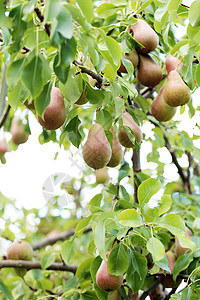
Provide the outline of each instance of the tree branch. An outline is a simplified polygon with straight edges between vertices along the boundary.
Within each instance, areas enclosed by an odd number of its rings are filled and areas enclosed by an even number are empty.
[[[73,63],[76,67],[77,65],[81,70],[82,73],[86,73],[87,74],[96,80],[98,80],[96,81],[100,84],[102,84],[103,80],[102,76],[98,74],[94,71],[91,70],[86,67],[81,63],[76,60],[75,59]]]
[[[133,151],[132,158],[133,168],[134,184],[134,202],[137,203],[138,203],[138,199],[137,195],[138,187],[136,181],[137,173],[141,172],[140,159],[140,149],[138,149],[134,148]]]
[[[6,120],[8,115],[11,108],[11,107],[8,103],[8,105],[5,111],[2,115],[1,119],[0,120],[0,129],[2,127]]]
[[[28,270],[35,269],[42,269],[40,261],[34,261],[16,260],[0,260],[0,269],[5,268],[24,268]],[[71,272],[74,274],[76,273],[78,266],[74,265],[66,265],[62,263],[53,263],[53,264],[49,266],[46,270],[64,271]]]
[[[40,249],[45,246],[56,243],[58,241],[64,241],[70,237],[74,235],[75,231],[74,229],[70,229],[65,232],[59,234],[53,237],[46,238],[32,245],[33,250],[37,250]],[[86,233],[92,231],[92,229],[93,228],[89,227],[88,228],[87,227],[83,233]]]

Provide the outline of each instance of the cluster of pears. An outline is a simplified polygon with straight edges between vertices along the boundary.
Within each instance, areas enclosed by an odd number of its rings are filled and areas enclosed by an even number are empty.
[[[97,272],[96,277],[96,282],[100,289],[101,289],[108,292],[118,290],[121,286],[123,282],[123,275],[120,275],[116,276],[109,273],[107,267],[107,262],[106,260],[102,260],[101,264]],[[111,251],[111,249],[106,255],[107,258],[107,260]]]
[[[167,77],[167,81],[161,88],[158,94],[152,103],[151,108],[151,113],[158,121],[165,122],[173,118],[176,112],[176,107],[181,106],[189,102],[191,97],[190,90],[188,86],[184,82],[179,74],[180,68],[181,68],[181,64],[178,58],[173,56],[169,56],[166,60],[165,64],[168,75]]]
[[[136,41],[143,45],[143,48],[134,49],[129,53],[124,54],[124,58],[132,62],[134,69],[136,68],[136,77],[141,84],[148,87],[153,87],[157,85],[162,79],[162,70],[160,66],[156,63],[148,53],[154,50],[158,46],[159,42],[159,38],[155,31],[149,26],[147,22],[141,19],[138,19],[136,24],[130,26],[128,30],[133,36]],[[121,61],[121,65],[118,71],[122,73],[127,73],[126,68]]]
[[[12,142],[17,146],[24,143],[28,140],[29,134],[25,129],[25,127],[21,119],[17,117],[14,116],[11,123],[10,132],[12,136]]]
[[[13,242],[10,246],[7,251],[7,259],[14,260],[28,260],[26,261],[32,260],[33,256],[33,250],[31,246],[28,242],[19,240],[21,241],[19,241]],[[15,270],[18,276],[23,277],[26,273],[27,270],[24,268],[15,268]]]
[[[87,165],[96,170],[98,169],[102,169],[106,166],[111,167],[115,167],[120,164],[123,158],[123,153],[121,145],[127,148],[131,148],[135,147],[135,142],[131,141],[126,132],[124,126],[129,128],[134,132],[136,143],[140,144],[142,137],[142,133],[140,128],[129,113],[125,111],[122,115],[123,128],[119,129],[117,135],[112,126],[110,130],[113,135],[112,144],[112,148],[106,136],[105,132],[103,128],[100,124],[96,123],[91,126],[86,142],[83,147],[82,151],[83,155],[83,158]],[[105,171],[101,171],[102,172],[106,173]]]

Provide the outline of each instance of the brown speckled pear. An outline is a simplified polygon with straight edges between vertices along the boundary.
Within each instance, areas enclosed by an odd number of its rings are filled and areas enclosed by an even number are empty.
[[[148,87],[154,87],[159,84],[162,79],[162,70],[160,66],[154,61],[150,55],[146,54],[147,55],[141,55],[140,53],[139,58],[139,63],[138,67],[136,71],[136,77],[141,84]]]
[[[13,143],[17,145],[25,143],[28,139],[29,134],[25,130],[24,126],[21,120],[14,116],[11,123],[10,132],[12,135],[12,139]]]
[[[97,272],[96,277],[96,282],[100,289],[101,289],[105,291],[113,291],[119,289],[123,282],[123,275],[116,276],[109,273],[107,267],[107,261],[103,260]]]
[[[167,288],[175,288],[179,286],[182,280],[181,278],[177,278],[177,279],[175,282],[173,279],[173,269],[176,259],[176,257],[174,253],[170,250],[165,253],[165,254],[167,258],[168,262],[168,266],[171,272],[171,274],[170,275],[168,271],[165,277],[164,273],[163,275],[158,275],[159,280],[164,287]]]
[[[130,61],[131,62],[132,62],[134,69],[138,66],[139,61],[139,57],[135,49],[133,49],[130,53],[126,53],[124,56],[124,58]],[[125,67],[122,62],[121,60],[121,64],[119,69],[117,70],[122,73],[127,73],[127,71]]]
[[[178,73],[183,65],[178,58],[172,55],[173,56],[168,56],[165,61],[166,70],[168,74],[172,71],[175,70],[176,70]]]
[[[11,244],[7,251],[7,259],[14,260],[26,260],[28,261],[32,259],[33,255],[33,250],[31,246],[28,242],[24,241],[16,241]],[[22,277],[25,275],[26,271],[26,269],[24,268],[15,268],[15,270],[18,276]]]
[[[60,91],[57,87],[52,87],[50,99],[50,102],[48,106],[45,110],[44,113],[44,121],[41,116],[37,115],[39,123],[46,129],[49,130],[55,130],[62,126],[64,124],[66,117],[66,112],[65,108],[64,99]]]
[[[128,112],[124,112],[122,115],[123,126],[131,127],[129,128],[134,132],[136,139],[137,143],[140,144],[142,139],[142,133],[140,128],[129,113]],[[130,140],[124,128],[121,128],[118,132],[118,138],[121,145],[127,148],[133,148],[135,145]]]
[[[113,135],[112,146],[112,155],[110,160],[108,164],[106,165],[109,167],[115,167],[120,164],[123,158],[123,153],[122,148],[120,144],[117,136],[112,126],[110,130],[111,131]]]
[[[165,101],[163,95],[163,91],[165,87],[165,84],[160,90],[158,94],[151,104],[151,113],[158,121],[163,122],[170,121],[168,120],[172,119],[176,112],[176,108],[168,105]]]
[[[108,172],[106,167],[96,170],[95,171],[96,180],[96,184],[103,184],[109,181],[109,177]]]
[[[112,154],[112,150],[104,131],[103,127],[99,124],[95,123],[90,128],[86,143],[85,144],[82,151],[84,160],[89,167],[96,169],[100,169],[106,166],[107,164],[110,160]]]
[[[132,32],[133,32],[134,36],[133,36],[135,40],[144,46],[144,48],[138,48],[137,50],[142,53],[147,53],[153,50],[158,46],[159,42],[159,38],[156,32],[150,27],[148,23],[141,19],[138,19],[136,24],[131,26],[130,25],[129,31]]]
[[[174,107],[180,106],[185,104],[189,102],[191,98],[191,95],[189,87],[186,85],[177,71],[174,70],[170,72],[167,79],[167,84],[166,82],[165,87],[163,92],[163,96],[167,104]]]

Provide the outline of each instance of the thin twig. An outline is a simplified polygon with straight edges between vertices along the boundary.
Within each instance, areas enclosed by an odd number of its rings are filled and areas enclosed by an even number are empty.
[[[8,103],[8,105],[0,120],[0,129],[2,127],[6,120],[8,115],[11,108],[11,107]]]
[[[98,81],[99,84],[102,84],[103,80],[102,76],[98,74],[94,71],[91,70],[86,67],[80,62],[79,62],[76,60],[74,60],[73,63],[74,65],[78,66],[81,70],[82,73],[86,73],[87,74],[93,78]]]

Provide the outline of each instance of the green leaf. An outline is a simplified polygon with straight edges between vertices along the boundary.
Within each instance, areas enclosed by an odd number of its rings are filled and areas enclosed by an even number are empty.
[[[124,101],[123,99],[119,97],[115,97],[114,99],[115,107],[115,118],[117,118],[121,116],[123,112],[124,108]]]
[[[152,254],[154,261],[160,261],[163,257],[165,254],[165,250],[164,246],[157,238],[153,237],[149,239],[146,246],[148,251]]]
[[[152,178],[150,178],[141,183],[138,189],[138,199],[140,207],[143,207],[151,198],[151,197],[159,191],[161,187],[161,184],[159,180]]]
[[[128,268],[129,262],[128,257],[123,245],[121,244],[119,244],[119,245],[113,248],[109,255],[108,259],[107,268],[109,273],[116,276],[124,274]]]
[[[49,21],[50,21],[54,18],[56,18],[61,8],[60,4],[60,0],[45,0],[45,11],[44,24],[48,22]]]
[[[144,285],[144,280],[141,280],[139,274],[135,271],[131,272],[133,273],[128,273],[126,277],[126,281],[129,286],[134,294],[138,292],[141,288],[142,290],[143,283]]]
[[[108,3],[105,3],[101,4],[101,5],[97,7],[97,12],[100,18],[104,18],[104,19],[108,17],[112,16],[117,12],[119,8],[116,6],[112,4]]]
[[[65,241],[62,245],[62,249],[61,252],[63,260],[64,260],[65,264],[68,264],[71,259],[74,255],[74,249],[75,237],[77,236],[73,235],[75,236],[71,239],[73,240],[69,240]]]
[[[129,262],[129,267],[127,271],[127,274],[132,273],[133,271],[137,273],[139,276],[140,280],[144,282],[148,270],[147,265],[147,260],[145,256],[135,251],[130,251],[129,254],[130,255]]]
[[[111,128],[113,120],[112,115],[106,110],[103,109],[98,112],[96,121],[103,127],[105,131],[107,131]]]
[[[65,131],[67,134],[68,139],[69,139],[74,146],[78,148],[82,140],[82,137],[80,133],[78,128],[81,123],[81,122],[77,115],[76,117],[75,117],[71,120],[70,121],[67,125],[65,129]]]
[[[14,299],[9,289],[4,283],[1,278],[0,281],[0,289],[4,295],[5,295],[7,299],[12,300]]]
[[[161,197],[161,201],[158,202],[159,207],[158,208],[158,212],[156,213],[156,217],[158,217],[163,214],[167,212],[170,208],[172,203],[172,200],[171,195],[165,195],[167,194],[164,195]]]
[[[89,216],[89,217],[84,218],[80,220],[76,226],[75,232],[78,238],[79,237],[80,237],[84,231],[85,229],[88,225],[92,217],[93,216]]]
[[[101,102],[104,100],[105,96],[103,91],[92,87],[89,83],[86,82],[86,87],[85,94],[88,100],[91,104],[97,104],[101,105]]]
[[[30,61],[28,57],[27,61],[28,61],[22,69],[22,80],[27,89],[31,92],[33,98],[38,97],[36,96],[40,95],[43,89],[43,85],[49,80],[51,76],[51,72],[50,70],[48,61],[44,58],[42,54],[34,55],[34,53],[29,53]]]
[[[86,18],[88,22],[91,22],[94,17],[94,11],[93,4],[91,0],[77,0],[77,2],[83,14]]]
[[[21,74],[20,73],[22,65],[24,61],[24,58],[21,58],[16,61],[12,62],[8,67],[6,73],[6,80],[9,87],[13,87],[17,84],[20,79]]]
[[[186,248],[188,248],[194,251],[195,249],[195,243],[186,236],[186,234],[182,233],[177,234],[176,236],[178,239],[181,246],[181,247]]]
[[[9,88],[8,89],[8,101],[11,106],[14,110],[16,110],[20,102],[24,102],[25,99],[30,95],[29,91],[25,88],[21,81],[19,81],[17,85],[13,87]]]
[[[118,217],[118,221],[121,225],[131,227],[138,227],[142,225],[143,225],[143,223],[140,214],[134,209],[126,209],[119,213]]]
[[[200,0],[197,0],[193,2],[190,7],[189,12],[189,20],[192,26],[199,26],[200,20]]]
[[[42,255],[41,261],[41,265],[42,269],[46,269],[52,264],[55,262],[56,257],[55,253],[49,253],[45,254],[43,257]]]
[[[197,66],[196,70],[195,71],[195,79],[199,87],[200,85],[200,62]]]
[[[173,269],[173,279],[176,280],[177,276],[181,271],[186,269],[193,260],[193,254],[191,253],[186,253],[188,254],[183,254],[179,256],[177,260],[175,262]]]
[[[71,39],[73,35],[73,25],[72,21],[71,16],[65,7],[62,7],[59,12],[59,13],[56,18],[56,20],[52,25],[51,38],[53,42],[57,41],[57,36],[55,35],[60,34],[63,38],[70,39]]]
[[[182,1],[183,0],[170,0],[168,7],[168,10],[170,17],[171,20],[173,23],[176,17],[177,12],[180,4]]]
[[[67,80],[70,68],[70,66],[63,68],[61,64],[61,59],[59,59],[60,53],[56,55],[54,60],[53,67],[55,73],[58,78],[61,82],[63,84],[65,84]]]
[[[85,281],[91,280],[91,275],[90,271],[91,265],[94,259],[94,257],[90,257],[90,258],[85,259],[79,266],[76,272],[76,276],[79,280],[82,284],[82,282],[87,282]]]
[[[105,224],[106,220],[104,219],[103,219],[98,222],[98,223],[94,225],[93,229],[94,237],[94,242],[97,248],[102,259],[106,260],[106,256],[105,241]]]
[[[92,213],[102,210],[100,208],[101,202],[103,198],[103,195],[102,194],[98,194],[94,196],[90,201],[88,205],[89,208]]]
[[[89,30],[91,26],[85,19],[82,14],[80,10],[76,7],[72,5],[67,3],[68,4],[64,4],[64,5],[71,15],[73,19],[74,20],[82,26],[85,30]]]
[[[49,105],[50,101],[50,97],[52,86],[51,82],[50,82],[45,85],[41,94],[36,98],[34,102],[37,113],[41,116],[43,116],[43,114],[48,105]]]
[[[156,221],[157,225],[161,226],[162,227],[167,228],[172,234],[177,235],[177,234],[184,233],[186,230],[185,225],[183,221],[180,216],[179,216],[175,214],[170,214],[158,219],[158,221]]]

